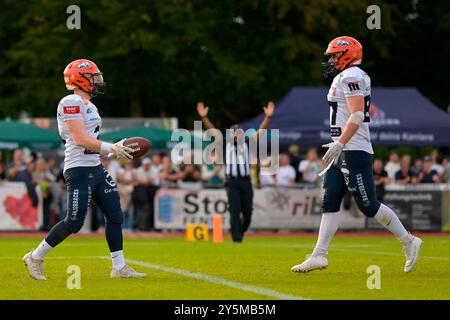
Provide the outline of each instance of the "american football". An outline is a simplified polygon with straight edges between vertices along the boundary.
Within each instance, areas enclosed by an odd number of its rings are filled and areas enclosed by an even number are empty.
[[[128,138],[124,141],[123,145],[129,147],[133,149],[132,155],[134,159],[138,159],[144,157],[151,149],[152,145],[150,141],[144,138],[140,137],[131,137],[133,138]]]

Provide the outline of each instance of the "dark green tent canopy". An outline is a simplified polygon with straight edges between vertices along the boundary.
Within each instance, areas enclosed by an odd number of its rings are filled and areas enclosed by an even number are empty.
[[[62,141],[58,134],[50,130],[42,129],[30,124],[26,124],[15,121],[0,121],[0,149],[15,149],[25,147],[35,150],[41,150],[56,149],[61,145]]]

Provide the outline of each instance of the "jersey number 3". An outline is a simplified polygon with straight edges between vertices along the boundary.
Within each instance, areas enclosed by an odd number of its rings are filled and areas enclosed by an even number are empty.
[[[371,97],[370,95],[364,97],[364,113],[365,117],[364,118],[364,122],[370,122],[370,113],[369,113]],[[336,125],[336,118],[338,106],[336,101],[327,101],[331,109],[332,107],[331,125]]]

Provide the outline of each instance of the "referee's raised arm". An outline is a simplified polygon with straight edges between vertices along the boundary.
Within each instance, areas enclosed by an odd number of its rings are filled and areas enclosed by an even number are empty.
[[[198,102],[197,105],[197,111],[199,115],[201,118],[202,122],[206,129],[215,129],[215,127],[212,123],[207,116],[209,111],[209,107],[207,106],[205,106],[203,102]]]
[[[263,107],[263,109],[265,116],[262,122],[261,123],[256,135],[252,136],[255,138],[253,139],[259,139],[259,138],[269,126],[270,120],[275,110],[275,104],[271,101],[269,101],[266,107]]]

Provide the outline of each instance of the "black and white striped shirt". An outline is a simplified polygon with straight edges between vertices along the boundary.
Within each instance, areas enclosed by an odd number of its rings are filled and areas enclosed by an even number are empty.
[[[250,161],[249,156],[249,147],[247,142],[238,144],[237,143],[227,142],[225,148],[225,153],[226,175],[227,178],[250,177],[251,173]]]

